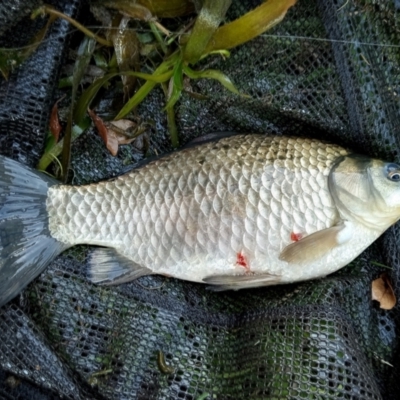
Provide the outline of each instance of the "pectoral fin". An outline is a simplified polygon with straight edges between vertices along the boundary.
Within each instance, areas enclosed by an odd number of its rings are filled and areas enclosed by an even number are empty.
[[[279,257],[280,260],[290,263],[303,264],[309,263],[317,260],[321,258],[336,247],[350,240],[353,232],[353,225],[346,221],[345,222],[317,232],[305,237],[297,242],[291,244],[284,248]]]
[[[275,285],[280,283],[280,275],[277,275],[265,273],[261,273],[259,274],[250,274],[236,275],[232,274],[220,275],[215,275],[209,276],[203,279],[203,282],[213,285],[208,288],[213,291],[236,290],[247,288],[265,286],[271,285]]]
[[[120,284],[134,280],[142,276],[152,274],[152,271],[135,263],[131,260],[118,253],[115,249],[109,248],[97,248],[92,253],[89,262],[89,269],[88,273],[90,281],[97,284],[108,285],[115,285]]]

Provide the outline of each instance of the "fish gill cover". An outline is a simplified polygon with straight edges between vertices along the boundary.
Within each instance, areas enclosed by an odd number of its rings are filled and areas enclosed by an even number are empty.
[[[75,247],[63,253],[19,296],[0,310],[0,396],[5,398],[136,399],[397,399],[399,390],[399,305],[387,312],[371,299],[371,283],[385,271],[398,298],[400,279],[398,226],[394,226],[378,241],[346,268],[327,278],[300,284],[221,293],[209,292],[205,286],[158,276],[141,278],[134,282],[115,287],[101,287],[88,283],[84,269],[91,249],[85,246]],[[399,22],[398,1],[303,0],[294,5],[280,24],[250,42],[232,50],[229,59],[218,56],[202,61],[204,67],[222,71],[246,97],[230,93],[214,80],[184,80],[185,87],[174,107],[179,141],[183,144],[200,135],[215,131],[231,131],[308,136],[331,141],[365,154],[399,162],[400,137],[399,118]],[[42,155],[52,108],[61,95],[56,89],[70,43],[74,46],[82,40],[66,21],[57,20],[50,28],[46,39],[20,67],[14,67],[7,78],[0,81],[0,153],[34,167]],[[117,158],[112,156],[94,129],[89,129],[72,143],[69,183],[80,184],[112,177],[143,157],[136,143],[120,146]],[[157,86],[144,100],[136,112],[149,126],[149,153],[160,154],[172,149],[162,88]],[[0,5],[1,25],[9,29],[1,37],[0,47],[18,46],[30,39],[28,26],[35,32],[45,26],[42,20],[19,19],[39,5],[37,1],[21,0],[10,8],[4,3]],[[61,11],[93,26],[87,1],[51,1]],[[233,20],[260,4],[255,1],[233,1],[226,16]],[[97,107],[96,112],[105,115],[113,99],[112,91]],[[165,22],[172,32],[175,22]],[[141,32],[144,43],[149,32]]]

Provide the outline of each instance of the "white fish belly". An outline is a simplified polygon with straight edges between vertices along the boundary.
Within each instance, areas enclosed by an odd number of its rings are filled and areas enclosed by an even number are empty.
[[[135,263],[153,271],[192,281],[201,281],[209,275],[252,273],[268,273],[280,276],[282,282],[301,280],[312,272],[313,277],[325,275],[319,262],[309,266],[309,272],[278,260],[280,252],[290,243],[310,234],[332,226],[338,221],[339,216],[328,188],[327,178],[334,160],[348,153],[339,146],[327,145],[315,140],[292,138],[269,137],[262,135],[240,135],[174,153],[111,181],[81,187],[59,186],[50,188],[47,205],[51,235],[58,240],[69,245],[84,243],[112,247]],[[338,269],[353,258],[342,253],[320,261],[331,263],[333,270]]]

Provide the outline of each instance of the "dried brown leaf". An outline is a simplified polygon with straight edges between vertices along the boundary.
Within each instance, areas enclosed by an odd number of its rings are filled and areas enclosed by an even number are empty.
[[[56,102],[53,107],[51,113],[49,125],[50,132],[51,132],[55,139],[55,143],[58,143],[59,139],[59,136],[62,129],[61,125],[59,121],[58,110],[58,102]]]
[[[108,125],[108,129],[109,133],[113,135],[116,139],[119,145],[120,144],[127,144],[132,143],[135,139],[134,137],[130,137],[129,133],[125,131],[127,131],[131,128],[136,125],[135,123],[127,119],[121,119],[117,121],[113,121]],[[132,125],[128,124],[130,123],[134,124]],[[121,123],[119,122],[124,121]]]
[[[115,120],[110,122],[110,124],[117,128],[121,130],[126,131],[133,128],[137,126],[136,122],[133,121],[128,119],[122,119],[118,120]]]
[[[115,137],[119,144],[129,144],[136,139],[138,133],[136,127],[137,129],[137,124],[131,120],[125,119],[113,121],[107,124],[109,134]]]
[[[129,144],[147,129],[147,124],[137,124],[136,122],[126,119],[124,119],[108,122],[103,121],[99,116],[97,116],[93,110],[88,109],[88,113],[90,116],[105,144],[107,148],[113,156],[116,156],[118,151],[118,146],[124,144]]]
[[[380,304],[380,308],[387,310],[391,309],[395,306],[396,302],[396,298],[392,287],[389,278],[386,273],[382,273],[380,277],[372,282],[372,299],[378,301]]]
[[[55,143],[58,143],[59,139],[59,136],[62,129],[61,125],[59,121],[58,108],[58,103],[64,99],[65,95],[56,101],[52,109],[50,118],[49,127],[50,131],[54,137],[55,139]]]
[[[130,17],[136,19],[143,21],[150,21],[154,18],[150,10],[143,6],[139,4],[135,4],[134,2],[127,2],[124,0],[114,0],[112,1],[107,1],[103,3],[104,6],[109,8],[116,9],[121,13]]]
[[[113,156],[116,156],[118,151],[118,141],[114,135],[110,135],[108,131],[108,129],[105,123],[101,118],[96,115],[94,111],[88,109],[88,113],[90,116],[97,129],[99,134],[103,140],[107,148]]]
[[[114,46],[115,54],[120,72],[131,71],[139,71],[140,67],[140,62],[139,58],[140,54],[140,43],[134,30],[128,29],[128,26],[130,18],[126,17],[123,17],[120,22],[117,30],[114,30],[111,36]],[[124,93],[127,101],[131,96],[137,79],[135,76],[123,75],[121,77],[124,87]]]

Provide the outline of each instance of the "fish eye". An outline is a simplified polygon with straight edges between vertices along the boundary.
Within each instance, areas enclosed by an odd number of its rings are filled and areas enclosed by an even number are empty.
[[[392,181],[395,182],[400,182],[400,166],[397,164],[393,164],[395,163],[387,165],[387,178]]]

